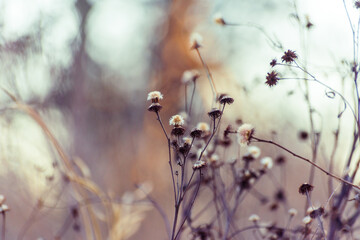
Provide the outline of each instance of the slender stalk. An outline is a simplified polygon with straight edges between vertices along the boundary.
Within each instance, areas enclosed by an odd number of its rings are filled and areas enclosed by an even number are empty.
[[[281,145],[269,140],[265,140],[252,136],[252,139],[256,140],[256,142],[260,142],[267,143],[274,145],[284,150],[294,156],[312,165],[319,170],[329,176],[333,177],[333,178],[357,189],[360,190],[360,187],[348,181],[329,172],[310,160],[299,155],[286,148]]]
[[[202,63],[202,64],[206,71],[208,79],[210,83],[211,88],[213,95],[213,102],[214,104],[216,100],[216,96],[218,95],[218,93],[216,89],[213,77],[208,66],[204,60],[198,48],[196,48],[196,51]]]
[[[188,112],[189,116],[191,116],[191,111],[193,103],[194,94],[195,94],[196,85],[196,81],[193,81],[193,85],[194,84],[192,93],[189,107],[189,111]]]
[[[184,224],[189,217],[190,215],[191,210],[196,198],[200,188],[202,177],[201,179],[202,174],[201,173],[201,169],[199,169],[199,178],[197,187],[195,191],[194,196],[188,207],[188,209],[187,213],[179,227],[174,239],[173,237],[172,240],[176,240],[179,235]]]
[[[6,213],[4,212],[2,212],[3,217],[2,232],[2,240],[5,240],[6,232]]]

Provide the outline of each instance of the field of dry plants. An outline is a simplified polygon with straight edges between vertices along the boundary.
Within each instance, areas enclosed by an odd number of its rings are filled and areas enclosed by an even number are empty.
[[[306,240],[315,239],[360,239],[360,179],[358,175],[360,164],[360,99],[359,94],[360,0],[308,1],[287,0],[233,1],[180,1],[146,0],[142,1],[88,0],[45,1],[5,0],[1,5],[0,75],[0,240],[61,239],[114,240],[137,239],[201,240],[260,239]]]

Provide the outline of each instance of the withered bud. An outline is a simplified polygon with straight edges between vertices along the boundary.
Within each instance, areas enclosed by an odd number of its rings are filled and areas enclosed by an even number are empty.
[[[211,118],[216,119],[220,117],[222,113],[221,112],[219,109],[214,108],[209,112],[208,113],[208,114]]]
[[[200,138],[202,135],[203,131],[199,129],[195,128],[191,131],[190,136],[193,138]]]
[[[158,103],[153,103],[148,107],[148,111],[153,112],[159,112],[162,108],[162,106]]]
[[[225,94],[221,94],[218,99],[221,104],[229,104],[229,105],[233,103],[234,101],[234,99],[229,96]]]
[[[181,126],[176,126],[178,127],[174,127],[171,132],[172,135],[176,136],[180,136],[184,135],[185,131],[185,129]]]
[[[311,185],[307,183],[302,184],[299,188],[299,193],[303,195],[306,195],[307,193],[312,191],[314,187]]]

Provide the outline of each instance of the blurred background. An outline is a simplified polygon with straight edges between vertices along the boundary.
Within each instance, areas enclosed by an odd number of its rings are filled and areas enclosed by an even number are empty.
[[[309,142],[298,142],[299,130],[309,131],[309,114],[298,81],[285,81],[272,88],[264,85],[266,73],[271,71],[269,63],[273,58],[279,59],[284,51],[273,46],[271,39],[281,43],[284,49],[295,50],[302,63],[306,62],[309,71],[332,87],[341,90],[341,80],[347,76],[346,64],[352,60],[352,34],[342,1],[249,0],[181,1],[149,0],[0,0],[0,87],[8,91],[21,102],[34,109],[53,134],[70,160],[76,162],[77,171],[88,177],[105,193],[121,200],[130,194],[136,195],[135,184],[146,182],[151,186],[153,196],[172,217],[172,196],[168,166],[166,142],[154,114],[147,111],[147,93],[157,89],[164,94],[162,115],[168,131],[167,118],[184,110],[184,86],[181,81],[183,71],[198,68],[201,74],[196,92],[194,110],[197,121],[207,119],[207,112],[211,107],[211,90],[198,57],[194,51],[190,51],[190,35],[195,31],[203,36],[201,51],[213,74],[218,91],[230,94],[236,100],[224,115],[224,121],[229,124],[241,119],[254,125],[259,136],[270,139],[276,132],[276,139],[308,157],[311,153]],[[51,239],[62,231],[77,197],[66,187],[67,183],[56,169],[60,156],[41,126],[30,116],[17,108],[15,102],[4,92],[0,92],[0,157],[2,165],[0,169],[0,194],[4,195],[11,210],[7,215],[7,239]],[[341,100],[326,98],[324,87],[310,82],[310,96],[318,113],[315,117],[315,127],[323,133],[320,162],[325,164],[330,151]],[[145,205],[138,209],[130,209],[138,218],[119,221],[120,233],[118,239],[145,239],[163,239],[166,234],[160,215],[150,206]],[[341,174],[351,140],[353,126],[351,113],[348,109],[343,115],[345,132],[341,135],[335,172]],[[84,233],[72,229],[63,233],[63,239],[86,239]],[[222,26],[214,23],[214,16],[219,13],[228,22],[243,25],[239,26]],[[288,180],[289,186],[298,186],[309,177],[297,175]],[[313,24],[305,33],[299,27],[296,16]],[[346,1],[352,19],[358,15],[352,1]],[[308,166],[296,160],[287,171],[292,172],[299,166],[306,170]],[[280,152],[272,147],[263,148],[264,153],[276,157]],[[255,201],[245,212],[246,217],[259,205]],[[320,202],[326,200],[326,195],[319,190]],[[126,218],[127,210],[122,209],[118,216]],[[320,187],[326,185],[326,180],[319,180]],[[352,86],[343,89],[351,92]],[[348,101],[353,102],[352,93]]]

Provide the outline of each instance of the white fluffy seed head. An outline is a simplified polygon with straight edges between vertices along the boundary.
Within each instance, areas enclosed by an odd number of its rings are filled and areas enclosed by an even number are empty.
[[[147,100],[152,100],[152,101],[156,100],[156,101],[164,99],[163,98],[163,94],[162,96],[161,92],[157,91],[153,91],[149,93],[148,94]]]
[[[240,126],[237,131],[238,135],[238,143],[242,146],[247,146],[245,145],[249,144],[251,138],[254,131],[254,127],[250,124],[244,124]]]
[[[303,218],[302,221],[304,224],[308,224],[311,223],[312,219],[310,216],[307,216]]]
[[[175,115],[171,117],[169,121],[170,126],[171,125],[178,126],[182,126],[184,123],[184,118],[180,115]]]
[[[267,169],[271,169],[273,166],[273,161],[271,157],[265,157],[261,159],[260,162],[263,167],[263,168]]]
[[[199,33],[198,33],[195,32],[190,35],[190,41],[191,49],[197,49],[201,47],[202,46],[203,38]]]
[[[296,216],[298,212],[295,208],[292,208],[288,210],[289,215],[292,217]]]
[[[261,152],[260,148],[256,146],[249,146],[248,149],[248,153],[255,159],[256,159],[260,156]]]
[[[261,219],[260,218],[257,214],[253,214],[249,216],[248,220],[251,222],[257,222]]]
[[[191,82],[196,81],[196,79],[198,79],[200,75],[199,71],[198,71],[194,69],[192,70],[188,70],[184,71],[183,76],[182,74],[182,79],[181,79],[184,84],[187,84]]]

